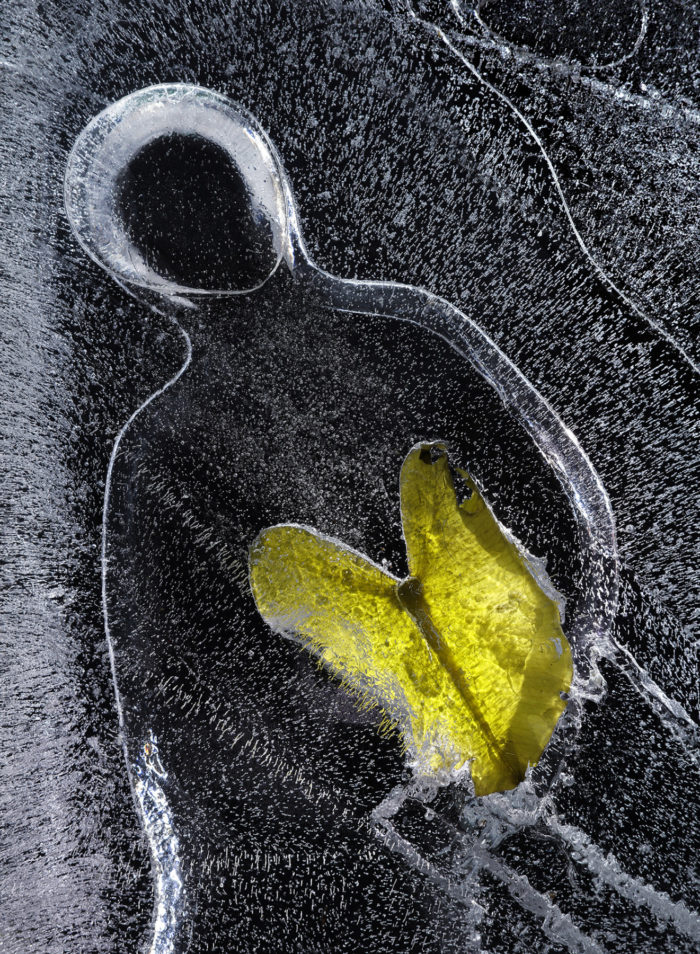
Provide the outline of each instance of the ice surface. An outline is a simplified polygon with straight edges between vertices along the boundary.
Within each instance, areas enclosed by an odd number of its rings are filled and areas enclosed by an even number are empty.
[[[0,843],[0,946],[11,952],[143,950],[350,951],[693,951],[698,946],[698,822],[697,709],[697,330],[697,75],[696,12],[691,6],[586,5],[559,35],[538,24],[539,3],[481,5],[480,22],[459,5],[166,4],[20,5],[4,14],[3,254],[4,430],[9,465],[3,491],[7,598],[3,606],[2,798],[6,827]],[[378,737],[374,719],[290,647],[279,647],[247,614],[246,535],[261,511],[311,523],[400,569],[393,463],[423,436],[451,441],[475,468],[502,523],[539,559],[567,600],[567,626],[579,637],[581,681],[561,747],[515,796],[473,800],[465,786],[415,787],[395,740]],[[254,297],[169,302],[154,285],[138,301],[86,256],[71,235],[63,209],[63,177],[71,147],[91,119],[124,95],[159,82],[193,83],[225,95],[255,116],[283,157],[311,259],[338,277],[400,281],[429,290],[425,295],[321,281],[300,291],[282,268]],[[113,484],[112,618],[130,775],[125,771],[101,608],[102,502],[111,454],[119,433]],[[617,609],[604,528],[608,497],[621,557]],[[123,432],[132,414],[183,370],[190,349],[178,326],[189,332],[193,363]],[[190,278],[226,268],[203,253],[194,249]],[[213,191],[211,228],[195,234],[216,240],[222,191]],[[431,296],[440,295],[476,323],[467,325]],[[649,15],[641,43],[633,41],[639,9]],[[501,387],[511,410],[464,356]],[[196,195],[212,195],[211,170]],[[548,403],[534,402],[522,374]],[[422,324],[390,323],[397,312]]]

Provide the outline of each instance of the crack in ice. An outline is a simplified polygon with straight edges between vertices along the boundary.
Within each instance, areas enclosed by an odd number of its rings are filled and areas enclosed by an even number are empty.
[[[585,256],[603,282],[639,317],[646,323],[676,351],[696,374],[700,375],[700,367],[678,342],[658,322],[646,315],[606,272],[596,260],[588,247],[575,222],[562,187],[558,174],[541,138],[530,121],[504,93],[486,79],[477,68],[450,40],[440,27],[420,17],[409,2],[408,13],[413,19],[429,32],[433,33],[457,59],[461,62],[480,84],[501,100],[516,117],[534,141],[546,164],[566,218],[576,241]]]

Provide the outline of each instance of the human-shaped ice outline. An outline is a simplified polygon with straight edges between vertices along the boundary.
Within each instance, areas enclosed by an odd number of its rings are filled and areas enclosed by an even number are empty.
[[[168,769],[162,724],[157,729],[160,746],[158,772],[154,770],[152,729],[141,710],[134,725],[124,701],[125,672],[120,671],[120,648],[114,624],[113,524],[122,517],[124,458],[131,452],[137,419],[151,424],[166,392],[185,382],[196,349],[183,325],[213,302],[219,310],[238,308],[237,302],[252,302],[258,293],[278,281],[319,308],[412,323],[440,338],[497,390],[500,399],[516,411],[523,426],[564,489],[579,529],[579,543],[588,578],[585,596],[568,620],[567,633],[575,651],[576,675],[572,693],[595,694],[600,685],[590,651],[614,653],[609,630],[617,603],[617,560],[613,517],[603,486],[577,441],[537,392],[475,324],[443,300],[408,285],[339,280],[317,268],[307,255],[297,220],[292,191],[275,149],[254,119],[223,96],[201,88],[178,84],[156,86],[134,93],[105,110],[81,134],[70,157],[66,178],[66,209],[75,234],[87,253],[135,297],[174,316],[186,344],[186,358],[178,372],[133,413],[118,435],[111,455],[105,488],[102,552],[104,622],[113,672],[120,725],[128,762],[159,875],[167,864],[178,870],[179,861],[171,855],[178,838],[163,839],[163,817],[153,818],[139,792],[148,791],[152,806],[166,790]],[[196,135],[226,151],[246,188],[251,218],[268,245],[261,246],[248,280],[222,288],[192,288],[154,272],[128,235],[115,204],[117,178],[133,157],[148,144],[168,134]],[[155,954],[181,949],[188,902],[187,893],[178,890],[169,894],[172,910],[159,912],[151,951]],[[575,732],[576,718],[567,712],[541,764],[542,784],[555,768],[557,756]],[[164,861],[157,846],[167,840],[170,856]],[[157,900],[157,912],[165,904],[162,894]]]

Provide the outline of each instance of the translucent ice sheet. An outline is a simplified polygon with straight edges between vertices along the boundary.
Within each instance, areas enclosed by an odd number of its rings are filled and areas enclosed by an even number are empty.
[[[698,946],[697,821],[697,485],[696,89],[696,13],[688,6],[579,4],[579,18],[556,27],[561,8],[534,3],[492,4],[189,4],[24,5],[5,13],[3,186],[4,378],[8,456],[3,674],[0,724],[7,833],[0,844],[0,936],[8,951],[484,951],[693,951]],[[274,522],[299,521],[336,537],[401,576],[407,570],[398,514],[399,466],[412,444],[443,440],[475,478],[502,525],[565,601],[564,629],[575,651],[576,680],[567,712],[535,772],[513,792],[474,799],[467,782],[416,779],[396,739],[379,734],[380,719],[261,621],[250,595],[246,551],[252,536]],[[153,83],[187,83],[199,88],[158,121]],[[62,185],[69,163],[67,219]]]

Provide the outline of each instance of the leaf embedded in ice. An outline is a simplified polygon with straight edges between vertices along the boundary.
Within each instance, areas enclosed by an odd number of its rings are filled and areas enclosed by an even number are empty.
[[[401,581],[363,555],[310,528],[290,524],[271,527],[260,534],[250,551],[250,579],[258,610],[273,630],[296,638],[357,693],[377,703],[401,729],[416,771],[458,771],[468,762],[477,795],[514,788],[539,759],[564,708],[562,696],[570,687],[573,672],[570,648],[562,630],[557,603],[541,589],[515,545],[508,539],[466,472],[458,472],[468,488],[469,497],[458,503],[446,449],[442,444],[418,444],[403,463],[400,482],[402,524],[407,548],[409,576]]]

